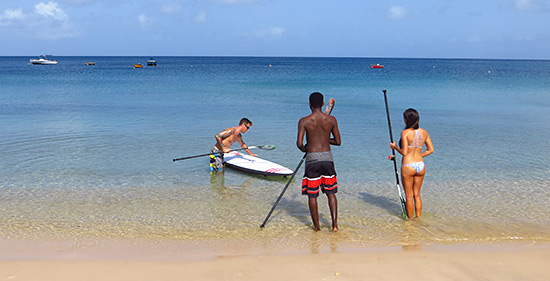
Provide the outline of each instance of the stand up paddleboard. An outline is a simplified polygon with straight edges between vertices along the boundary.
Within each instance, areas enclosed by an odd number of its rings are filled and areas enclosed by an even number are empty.
[[[224,154],[225,165],[230,168],[241,171],[249,173],[267,176],[289,176],[293,174],[293,171],[283,166],[264,159],[235,151]]]

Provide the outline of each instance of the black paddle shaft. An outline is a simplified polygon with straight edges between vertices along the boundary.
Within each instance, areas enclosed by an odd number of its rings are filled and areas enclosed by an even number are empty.
[[[389,109],[386,91],[387,90],[383,90],[385,102],[387,118],[389,131],[390,139],[390,140],[393,144],[393,137],[391,123]],[[392,151],[392,157],[389,159],[393,161],[396,179],[397,184],[399,185],[399,179],[395,154],[395,150],[393,148]]]
[[[271,150],[275,149],[275,146],[273,145],[263,145],[259,146],[252,146],[244,148],[230,150],[233,151],[237,151],[249,149],[258,148],[264,150]],[[190,159],[200,157],[207,156],[218,153],[224,153],[220,151],[221,152],[213,152],[191,156],[173,159],[172,161],[174,162],[182,160]]]
[[[265,226],[271,215],[274,210],[286,191],[288,187],[294,178],[300,167],[305,159],[307,155],[307,152],[306,152],[300,161],[298,165],[291,176],[281,193],[274,204],[263,222],[260,226],[262,228]]]
[[[406,202],[401,193],[398,170],[397,171],[397,166],[395,154],[395,150],[393,148],[392,151],[392,155],[389,159],[393,161],[394,166],[394,170],[396,179],[396,184],[398,191],[400,199],[401,204],[402,214],[404,218],[407,218],[406,211]],[[393,137],[390,118],[389,109],[387,98],[386,90],[383,90],[385,102],[388,125],[390,137],[390,140],[393,144]]]

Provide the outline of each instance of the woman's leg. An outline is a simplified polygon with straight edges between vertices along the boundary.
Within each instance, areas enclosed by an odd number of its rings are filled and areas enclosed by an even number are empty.
[[[413,181],[412,190],[414,198],[414,202],[416,214],[417,217],[420,217],[422,212],[422,202],[420,194],[420,192],[425,174],[425,167],[424,169],[415,175]]]
[[[402,182],[406,197],[406,208],[407,216],[410,218],[414,218],[414,209],[415,211],[414,202],[414,195],[413,188],[414,176],[416,172],[413,168],[406,166],[402,166],[401,171],[401,182]]]

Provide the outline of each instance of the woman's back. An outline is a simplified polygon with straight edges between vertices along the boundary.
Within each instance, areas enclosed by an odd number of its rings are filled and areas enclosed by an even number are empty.
[[[429,135],[427,131],[421,128],[414,130],[416,129],[409,128],[402,131],[401,145],[403,152],[403,162],[404,164],[423,161],[422,156],[422,150],[424,146],[425,142],[429,137]]]

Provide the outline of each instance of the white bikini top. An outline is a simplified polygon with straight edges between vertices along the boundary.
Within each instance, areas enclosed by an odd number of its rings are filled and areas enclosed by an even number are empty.
[[[424,140],[423,140],[421,135],[418,129],[414,131],[416,132],[415,133],[413,141],[408,145],[408,147],[421,148],[422,148],[424,144]]]

